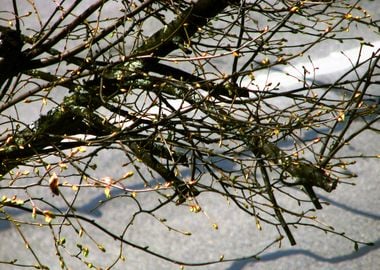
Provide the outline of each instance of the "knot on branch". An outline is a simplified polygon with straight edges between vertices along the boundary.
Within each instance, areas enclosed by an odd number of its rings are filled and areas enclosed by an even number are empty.
[[[23,41],[22,40],[19,32],[15,30],[7,28],[3,29],[4,28],[0,28],[0,57],[4,57],[6,59],[14,59],[14,57],[18,57],[21,53],[21,49],[23,45]]]
[[[128,144],[129,147],[136,157],[142,161],[145,165],[153,170],[159,174],[164,180],[168,184],[173,186],[175,191],[175,196],[179,196],[175,204],[181,204],[185,202],[187,198],[194,197],[198,196],[200,192],[192,185],[187,184],[186,182],[178,178],[174,173],[175,167],[171,169],[165,166],[154,157],[154,144],[149,142],[141,141],[135,141]]]
[[[18,73],[20,71],[24,69],[24,65],[23,61],[24,57],[21,51],[23,46],[23,42],[21,38],[20,32],[9,28],[0,27],[0,87],[4,81]]]
[[[299,180],[293,184],[302,185],[306,185],[315,186],[321,188],[327,192],[331,192],[336,188],[337,184],[337,180],[331,177],[321,168],[309,163],[306,163],[306,161],[301,160],[296,162],[289,166],[286,170],[294,177]]]

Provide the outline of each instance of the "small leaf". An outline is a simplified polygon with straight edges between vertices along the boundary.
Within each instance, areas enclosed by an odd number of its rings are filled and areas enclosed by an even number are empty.
[[[290,10],[290,12],[295,13],[299,11],[299,7],[295,6],[293,6]]]
[[[58,241],[58,245],[64,245],[66,243],[66,239],[63,237],[61,237]]]
[[[350,13],[348,13],[344,15],[344,18],[347,19],[352,19],[352,14]]]
[[[83,153],[87,151],[87,148],[83,146],[80,146],[78,150],[79,150],[79,152]]]
[[[212,225],[215,230],[218,230],[218,224],[214,223]]]
[[[100,244],[97,245],[97,246],[100,251],[105,252],[106,252],[106,250],[104,246]]]
[[[35,219],[36,219],[36,207],[33,207],[32,210],[32,218]]]
[[[202,210],[200,206],[198,205],[191,205],[190,207],[190,211],[194,213],[198,213]]]
[[[256,226],[259,231],[263,230],[262,229],[259,219],[256,219]]]
[[[59,166],[61,171],[63,171],[67,169],[68,169],[68,165],[64,163],[60,163],[58,164]]]
[[[59,191],[58,187],[59,183],[59,179],[55,172],[54,171],[49,180],[49,186],[53,194],[57,195],[57,196],[59,195]]]
[[[240,56],[238,52],[236,51],[232,51],[232,55],[235,57],[239,57]]]
[[[45,218],[45,222],[50,223],[55,217],[55,216],[51,211],[45,210],[47,211],[43,211],[43,214]]]
[[[130,171],[126,173],[123,175],[123,178],[128,178],[134,175],[134,172],[132,171]]]
[[[279,135],[280,131],[278,128],[276,128],[272,131],[272,135],[276,135],[275,136]]]
[[[82,247],[82,254],[86,257],[88,257],[89,253],[89,248],[87,247]]]
[[[337,118],[338,122],[341,122],[345,120],[345,115],[344,111],[340,111],[342,112],[339,112],[339,114]]]
[[[24,203],[25,202],[21,199],[17,199],[17,197],[16,197],[12,198],[11,204],[12,203],[14,205],[23,205]]]
[[[107,199],[111,198],[110,189],[110,187],[108,186],[104,188],[104,193]]]
[[[270,61],[268,57],[264,58],[261,62],[262,65],[269,65],[270,63]]]

